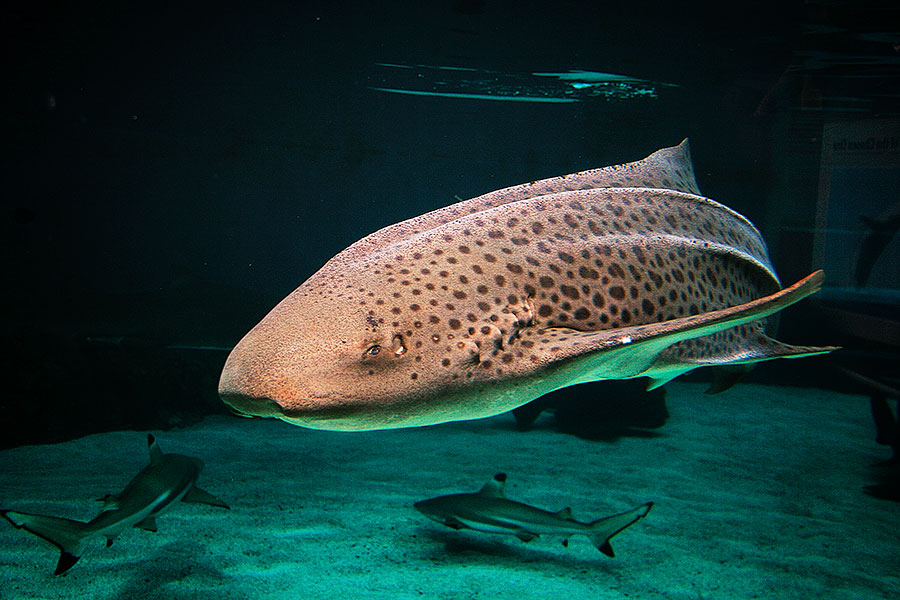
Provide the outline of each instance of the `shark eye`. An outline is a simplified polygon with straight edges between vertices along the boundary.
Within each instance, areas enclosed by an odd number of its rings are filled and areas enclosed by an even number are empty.
[[[370,346],[365,352],[366,355],[372,356],[376,356],[380,353],[381,349],[380,345],[375,344],[375,345]]]

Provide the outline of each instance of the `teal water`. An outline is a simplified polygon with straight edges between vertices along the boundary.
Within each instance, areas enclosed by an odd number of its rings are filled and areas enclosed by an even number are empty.
[[[0,332],[5,350],[0,422],[0,507],[87,520],[98,511],[97,497],[117,491],[146,464],[146,431],[152,430],[165,451],[189,454],[207,462],[198,484],[231,504],[231,512],[185,503],[159,518],[159,532],[126,530],[110,549],[97,539],[65,577],[52,576],[58,552],[51,546],[0,519],[0,600],[59,598],[139,599],[424,598],[894,598],[900,596],[897,503],[867,495],[864,488],[897,474],[874,464],[890,457],[890,448],[876,444],[868,396],[836,393],[872,387],[840,373],[839,366],[896,389],[900,239],[896,230],[900,121],[899,9],[894,2],[511,3],[500,0],[333,2],[142,4],[14,3],[2,25],[8,49],[6,142],[9,156],[2,166],[5,307]],[[705,386],[678,380],[667,386],[670,418],[664,426],[603,442],[559,434],[548,414],[529,431],[518,431],[511,416],[402,431],[337,434],[230,416],[215,392],[226,354],[271,307],[342,249],[379,228],[505,186],[637,159],[689,137],[701,192],[747,216],[760,228],[781,281],[791,283],[821,267],[827,272],[824,292],[784,311],[778,336],[789,343],[844,346],[830,357],[762,364],[741,384],[716,397],[703,396]],[[616,559],[603,557],[585,538],[532,540],[444,528],[414,511],[413,502],[442,494],[477,490],[499,470],[508,474],[510,498],[588,520],[653,500],[651,514],[613,539]]]
[[[97,539],[69,574],[54,578],[55,548],[0,522],[0,564],[3,599],[88,597],[95,598],[436,598],[894,598],[900,589],[895,504],[863,493],[874,474],[872,465],[890,453],[874,442],[867,397],[745,383],[715,397],[705,396],[701,384],[674,382],[667,387],[670,420],[653,435],[624,437],[614,442],[592,442],[556,432],[547,414],[528,432],[517,431],[511,415],[426,428],[348,434],[307,430],[274,421],[211,416],[196,426],[156,434],[162,449],[201,457],[207,464],[198,484],[231,504],[231,511],[184,503],[158,519],[159,532],[125,531],[110,549]],[[87,436],[64,444],[20,447],[0,453],[2,507],[79,518],[93,517],[94,498],[118,489],[145,464],[145,433],[124,431]],[[617,557],[603,557],[584,537],[573,537],[567,548],[551,536],[525,543],[514,537],[448,529],[426,519],[411,507],[415,501],[441,494],[476,490],[498,470],[508,473],[507,496],[554,511],[569,505],[578,519],[589,520],[652,500],[656,505],[647,517],[611,540]]]

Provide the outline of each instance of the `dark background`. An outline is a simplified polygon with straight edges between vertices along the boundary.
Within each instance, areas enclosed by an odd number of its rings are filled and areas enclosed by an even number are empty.
[[[791,283],[812,270],[812,239],[823,123],[844,119],[897,118],[898,37],[893,44],[865,34],[899,31],[900,13],[893,3],[785,2],[504,2],[472,0],[407,2],[112,3],[13,3],[3,20],[5,79],[3,194],[5,384],[0,400],[2,446],[58,439],[102,429],[176,426],[222,408],[215,395],[218,372],[230,347],[272,307],[330,257],[368,232],[454,201],[525,181],[637,159],[689,136],[702,192],[747,215],[764,232],[782,282]],[[511,73],[581,69],[614,73],[678,84],[656,98],[547,104],[400,96],[371,90],[381,72],[376,62],[469,67]],[[760,381],[829,386],[819,358],[756,368]],[[801,304],[784,314],[781,338],[795,343],[856,343],[831,337]],[[874,67],[853,58],[861,54],[883,57]],[[858,99],[853,112],[837,97]]]

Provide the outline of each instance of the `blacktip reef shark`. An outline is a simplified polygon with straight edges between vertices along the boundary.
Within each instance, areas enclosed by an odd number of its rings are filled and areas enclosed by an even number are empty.
[[[504,492],[506,477],[505,473],[499,473],[478,492],[455,494],[440,496],[415,503],[414,507],[427,517],[453,529],[470,529],[484,532],[513,534],[521,540],[527,542],[537,538],[541,534],[562,535],[566,546],[571,535],[580,534],[587,536],[595,547],[610,558],[615,555],[608,540],[646,515],[654,504],[650,501],[628,511],[585,523],[575,520],[569,507],[553,512],[507,499]]]
[[[69,519],[31,514],[5,509],[0,510],[0,514],[17,528],[21,528],[57,546],[61,552],[55,572],[56,575],[63,574],[77,562],[83,551],[85,541],[94,537],[106,537],[108,548],[122,531],[131,526],[151,531],[157,531],[155,518],[167,511],[179,501],[199,503],[230,509],[225,502],[196,486],[197,479],[203,467],[203,463],[199,458],[171,453],[163,453],[152,435],[148,435],[150,464],[135,476],[119,494],[103,496],[104,507],[101,513],[87,523]]]
[[[555,389],[589,381],[649,377],[653,388],[697,367],[748,364],[777,358],[816,355],[834,348],[785,345],[767,336],[765,318],[817,291],[825,278],[820,270],[782,290],[759,231],[744,216],[699,194],[686,141],[636,162],[523,184],[482,195],[381,229],[341,251],[278,305],[231,350],[221,375],[218,392],[223,401],[244,415],[278,418],[305,427],[335,430],[370,430],[422,425],[492,416],[520,406]]]

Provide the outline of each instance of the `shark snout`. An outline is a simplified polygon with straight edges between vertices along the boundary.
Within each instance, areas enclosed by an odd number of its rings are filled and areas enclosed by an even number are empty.
[[[424,500],[413,503],[413,507],[428,518],[438,522],[443,522],[446,515],[442,514],[435,505],[435,503],[430,500]]]
[[[244,377],[239,370],[229,369],[227,364],[220,380],[218,392],[221,400],[242,416],[261,417],[267,418],[271,417],[287,420],[306,418],[315,418],[319,412],[327,413],[330,406],[330,398],[322,397],[308,391],[305,386],[295,383],[291,378],[271,377]]]
[[[272,351],[262,352],[254,351],[253,331],[230,352],[223,369],[219,382],[218,391],[220,399],[241,415],[261,417],[283,417],[284,407],[295,400],[299,391],[291,374],[291,365],[289,356],[285,353]]]
[[[360,429],[352,420],[352,416],[359,408],[359,399],[364,397],[355,386],[348,390],[320,376],[314,365],[284,343],[275,343],[261,351],[252,331],[232,351],[226,361],[219,382],[218,392],[221,400],[242,416],[276,418],[300,425],[322,429]]]

